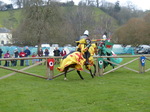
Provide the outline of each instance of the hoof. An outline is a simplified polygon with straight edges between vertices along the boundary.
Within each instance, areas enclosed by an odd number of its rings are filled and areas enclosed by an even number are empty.
[[[64,78],[64,80],[69,80],[66,78]]]

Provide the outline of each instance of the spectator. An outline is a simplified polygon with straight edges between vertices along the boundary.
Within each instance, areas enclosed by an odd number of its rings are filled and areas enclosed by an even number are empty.
[[[2,58],[2,56],[3,52],[1,48],[0,49],[0,58]],[[1,66],[1,62],[0,60],[0,64]]]
[[[60,50],[56,47],[54,51],[53,50],[54,56],[60,56]]]
[[[14,51],[14,58],[18,58],[19,54],[17,47]],[[14,60],[14,66],[17,66],[17,60]]]
[[[27,49],[23,52],[26,54],[25,57],[29,57],[29,56],[31,53],[28,47],[25,48]],[[29,60],[26,60],[26,66],[29,66]]]
[[[23,48],[19,54],[20,57],[22,58],[26,56],[26,54],[23,50]],[[20,66],[24,66],[24,60],[20,60]]]
[[[36,59],[32,59],[32,64],[35,64],[36,63]],[[35,51],[34,53],[33,51],[32,57],[36,57]]]
[[[49,55],[49,50],[46,48],[44,53],[45,57],[48,57]],[[45,61],[44,66],[46,63]]]
[[[43,51],[41,47],[38,51],[38,57],[42,57],[43,55]],[[39,59],[39,61],[42,61],[42,59]]]
[[[60,54],[62,55],[60,56],[65,56],[67,54],[65,50],[63,49]]]
[[[54,51],[53,50],[54,56],[60,56],[60,50],[56,47]],[[55,61],[56,59],[56,63],[59,63],[59,59],[56,58]]]
[[[10,58],[10,54],[8,50],[4,55],[4,58]],[[9,66],[9,61],[6,60],[4,66]]]
[[[47,49],[45,49],[45,53],[44,51],[45,57],[49,56],[49,50]]]

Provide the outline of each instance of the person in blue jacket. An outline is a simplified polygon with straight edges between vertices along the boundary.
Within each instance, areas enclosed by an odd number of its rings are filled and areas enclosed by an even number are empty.
[[[25,57],[29,57],[31,53],[28,47],[26,47],[25,51],[24,51],[26,55],[25,56]],[[25,62],[27,67],[28,66],[31,64],[29,64],[29,60],[26,60]]]

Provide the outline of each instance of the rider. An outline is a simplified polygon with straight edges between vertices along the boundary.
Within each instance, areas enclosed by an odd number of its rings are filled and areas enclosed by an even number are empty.
[[[90,56],[90,54],[88,50],[91,45],[91,41],[88,37],[89,35],[89,31],[87,30],[86,29],[84,33],[79,39],[79,41],[76,41],[77,45],[77,51],[81,52],[83,55],[83,56],[86,60],[85,64],[89,64],[88,59]]]
[[[85,39],[88,39],[89,35],[89,31],[87,30],[85,30],[82,36],[80,36],[76,41],[78,47],[79,42],[80,43],[84,43]]]

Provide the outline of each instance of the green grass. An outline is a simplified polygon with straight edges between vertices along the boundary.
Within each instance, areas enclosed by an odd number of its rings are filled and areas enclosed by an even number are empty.
[[[63,81],[63,75],[53,80],[47,80],[39,78],[18,73],[12,76],[2,80],[0,80],[0,112],[78,112],[76,111],[83,112],[150,112],[150,99],[149,101],[150,95],[150,77],[149,72],[142,74],[135,73],[122,68],[121,69],[103,76],[95,77],[93,80],[90,75],[84,72],[81,73],[86,80],[81,80],[75,71],[68,73],[67,78],[68,76],[69,81]],[[40,65],[31,69],[27,70],[29,72],[34,73],[45,76],[45,65]],[[12,72],[0,69],[0,77]],[[135,62],[129,66],[138,70],[138,62]],[[124,59],[123,63],[124,63],[132,59]],[[112,67],[109,67],[104,71],[108,71]],[[21,69],[22,67],[17,66],[16,69]],[[58,71],[55,71],[55,75],[59,73]],[[150,65],[148,61],[146,66]]]
[[[0,27],[7,27],[5,26],[4,26],[4,22],[9,19],[10,15],[9,11],[0,11]],[[18,23],[15,24],[15,27],[18,26],[19,22],[20,23],[21,15],[21,10],[12,10],[14,13],[14,15],[13,15],[16,19],[18,22]]]

